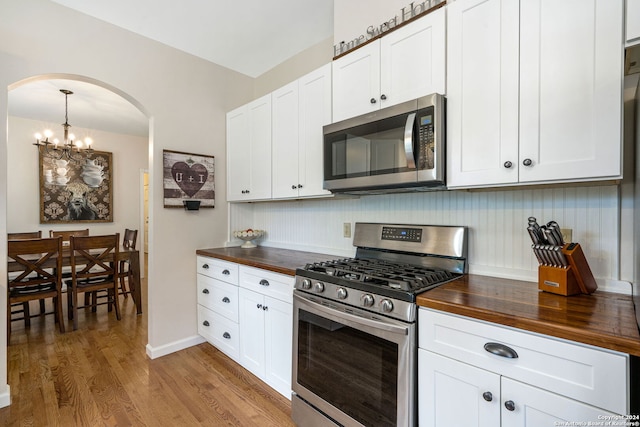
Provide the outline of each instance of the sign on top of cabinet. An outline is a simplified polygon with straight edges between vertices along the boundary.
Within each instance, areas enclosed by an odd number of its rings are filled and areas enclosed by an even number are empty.
[[[525,2],[506,2],[498,0],[458,0],[448,5],[447,42],[447,183],[450,188],[577,181],[614,180],[622,177],[622,149],[621,132],[622,106],[623,2],[619,0],[529,0]]]
[[[433,93],[445,94],[445,8],[441,8],[391,32],[378,39],[339,58],[333,62],[333,122],[339,121]]]

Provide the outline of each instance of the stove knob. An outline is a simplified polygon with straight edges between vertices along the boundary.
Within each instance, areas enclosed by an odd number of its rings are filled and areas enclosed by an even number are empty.
[[[387,313],[391,312],[393,309],[393,302],[387,299],[383,299],[380,304],[380,305],[382,312]]]
[[[307,290],[311,288],[311,281],[308,279],[303,279],[303,280],[301,283],[301,288]]]
[[[372,295],[368,294],[365,294],[361,296],[361,301],[363,306],[365,307],[369,307],[373,306],[374,302],[374,299]]]
[[[337,289],[337,298],[342,300],[346,299],[347,295],[347,292],[345,288],[340,287],[340,288]]]
[[[324,284],[321,282],[317,282],[314,286],[314,288],[315,292],[320,293],[322,293],[324,290]]]

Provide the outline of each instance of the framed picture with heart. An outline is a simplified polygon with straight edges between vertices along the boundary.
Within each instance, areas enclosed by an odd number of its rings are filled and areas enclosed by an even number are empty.
[[[214,164],[214,156],[163,150],[163,174],[164,208],[183,208],[186,201],[200,201],[200,208],[213,208],[215,203]]]

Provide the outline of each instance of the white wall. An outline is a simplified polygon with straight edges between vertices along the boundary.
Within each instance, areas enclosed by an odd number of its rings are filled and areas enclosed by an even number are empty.
[[[149,308],[146,314],[149,319],[148,350],[154,357],[197,341],[196,303],[195,249],[222,246],[227,234],[227,210],[223,203],[226,198],[225,141],[225,113],[235,106],[251,99],[253,92],[253,79],[139,36],[46,0],[0,0],[0,118],[0,191],[0,231],[6,232],[7,213],[5,207],[9,158],[7,151],[7,91],[10,86],[30,77],[53,74],[83,76],[114,88],[140,108],[151,120],[149,153],[150,192]],[[208,154],[216,156],[216,208],[193,212],[163,208],[162,187],[162,149]],[[0,406],[8,403],[6,363],[6,267],[6,241],[0,241],[0,335]]]
[[[85,228],[90,228],[92,234],[123,233],[125,228],[139,229],[141,215],[139,202],[141,190],[140,171],[148,168],[148,138],[128,135],[117,134],[90,129],[94,142],[94,150],[112,152],[113,200],[113,222],[105,223],[61,224],[40,224],[39,178],[38,169],[38,152],[33,143],[33,134],[44,129],[43,122],[16,117],[9,117],[8,126],[8,158],[12,160],[7,164],[8,184],[7,200],[10,207],[21,207],[17,209],[9,209],[7,213],[7,232],[18,232],[42,230],[43,236],[48,236],[49,230],[59,230]],[[57,130],[58,124],[48,124],[48,128]],[[74,132],[84,134],[83,129],[74,127]]]

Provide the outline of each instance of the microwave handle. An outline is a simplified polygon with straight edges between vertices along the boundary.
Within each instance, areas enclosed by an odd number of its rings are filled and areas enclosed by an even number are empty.
[[[405,126],[404,139],[404,146],[407,163],[407,167],[411,169],[416,169],[415,158],[413,150],[413,132],[415,121],[416,113],[412,113],[408,115]]]

